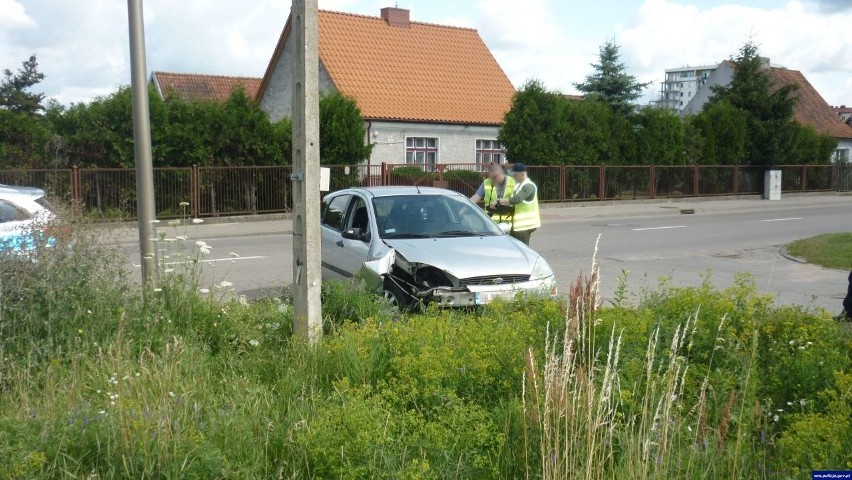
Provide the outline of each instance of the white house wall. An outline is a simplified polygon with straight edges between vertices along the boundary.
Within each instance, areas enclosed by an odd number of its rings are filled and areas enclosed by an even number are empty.
[[[373,145],[371,163],[375,165],[384,162],[390,164],[404,164],[406,160],[406,137],[426,137],[438,139],[438,151],[437,162],[442,164],[453,163],[467,163],[471,164],[476,162],[476,139],[496,140],[499,126],[485,126],[441,124],[413,123],[375,121],[366,123],[369,127],[369,140]]]
[[[839,139],[837,149],[839,151],[846,150],[845,154],[840,154],[840,152],[836,152],[842,157],[846,157],[847,161],[852,161],[852,139]]]
[[[704,83],[699,86],[691,100],[685,105],[681,111],[682,115],[699,114],[714,95],[713,86],[724,86],[729,85],[733,77],[733,69],[730,62],[721,62],[716,69],[712,71]]]
[[[263,95],[260,100],[260,106],[269,116],[273,123],[285,117],[292,117],[292,71],[295,55],[295,43],[286,41],[283,51],[274,69],[269,78]],[[324,66],[320,60],[319,65],[319,92],[324,93],[334,90],[334,86]]]

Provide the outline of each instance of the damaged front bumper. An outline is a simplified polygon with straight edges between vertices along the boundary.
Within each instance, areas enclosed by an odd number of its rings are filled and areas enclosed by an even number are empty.
[[[407,295],[412,303],[435,304],[444,307],[470,307],[486,305],[496,300],[513,301],[518,294],[552,297],[558,295],[554,276],[520,283],[503,285],[469,286],[434,285],[419,278],[417,270],[434,269],[434,267],[409,262],[392,249],[382,257],[365,263],[356,276],[363,281],[368,289],[377,293],[382,293],[392,286]],[[441,271],[450,283],[461,283],[446,272]]]

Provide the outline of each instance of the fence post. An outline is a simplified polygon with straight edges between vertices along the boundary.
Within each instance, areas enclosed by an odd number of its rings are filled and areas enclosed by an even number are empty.
[[[560,199],[560,203],[564,203],[566,199],[566,166],[562,165],[561,167],[560,165],[559,183]]]
[[[388,172],[387,167],[387,163],[382,161],[381,166],[381,170],[380,174],[381,178],[381,184],[382,186],[386,186],[388,184],[387,179]]]
[[[734,196],[737,196],[739,191],[739,181],[740,175],[739,165],[734,165],[733,182],[732,191]]]
[[[801,179],[802,185],[801,189],[803,193],[804,192],[808,191],[807,187],[808,173],[808,165],[806,164],[802,166],[802,172]]]
[[[190,168],[190,192],[192,216],[197,219],[200,215],[200,195],[198,179],[198,166],[194,163]]]
[[[79,171],[76,164],[72,166],[71,173],[71,199],[73,203],[80,204],[82,199],[81,198],[80,188],[79,181]]]
[[[699,179],[699,168],[698,164],[694,164],[693,169],[693,180],[694,196],[700,196],[699,187],[700,186]]]
[[[605,165],[601,164],[599,172],[599,197],[600,201],[606,201],[606,169]]]
[[[830,191],[838,191],[837,184],[837,178],[840,174],[840,161],[838,161],[833,164],[830,183]]]
[[[656,168],[655,164],[650,165],[649,182],[649,195],[650,199],[655,199],[656,195]]]

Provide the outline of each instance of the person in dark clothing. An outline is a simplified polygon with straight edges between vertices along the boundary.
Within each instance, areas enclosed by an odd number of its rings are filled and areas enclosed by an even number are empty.
[[[845,319],[847,321],[852,321],[852,271],[851,271],[848,279],[849,283],[848,287],[847,294],[843,302],[843,311],[840,316],[841,319]]]

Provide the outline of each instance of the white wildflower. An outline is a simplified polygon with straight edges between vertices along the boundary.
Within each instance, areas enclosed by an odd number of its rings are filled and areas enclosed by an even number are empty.
[[[105,415],[106,414],[105,410],[100,410],[98,413],[101,415]]]
[[[210,290],[207,288],[202,288],[198,291],[202,294],[206,294],[210,293]]]
[[[152,291],[157,292],[162,292],[162,288],[156,288]]]
[[[800,406],[804,407],[807,403],[807,400],[805,399],[801,399],[799,400]]]
[[[282,304],[278,306],[278,312],[282,314],[286,313],[289,309],[288,305],[282,303]]]
[[[176,396],[176,394],[174,392],[170,391],[169,390],[168,394],[171,398],[175,398]]]
[[[180,241],[185,241],[189,238],[186,236],[177,236],[176,239]]]
[[[173,273],[174,271],[174,269],[172,268],[166,268],[165,270],[164,268],[164,273],[168,274],[169,273]]]
[[[173,220],[168,221],[168,225],[173,226],[179,226],[181,222],[177,219]]]
[[[190,205],[189,202],[184,201],[179,203],[179,206],[184,207],[186,207]]]
[[[195,242],[195,245],[199,247],[203,247],[208,246],[206,242],[204,241],[199,240]]]
[[[256,346],[260,345],[260,341],[253,339],[252,338],[249,342],[250,345],[252,346]]]
[[[161,221],[156,219],[155,220],[151,220],[151,222],[150,223],[155,225],[161,223]]]
[[[166,238],[162,240],[167,243],[171,243],[176,242],[177,239],[175,238]]]
[[[224,280],[220,282],[219,287],[222,288],[228,288],[233,287],[233,283],[225,280]]]
[[[780,418],[777,414],[773,416],[773,420],[774,422],[778,422],[780,419]]]
[[[791,340],[787,343],[792,346],[793,345],[797,342],[795,340]]]
[[[200,224],[204,222],[204,220],[202,219],[197,218],[193,218],[192,221],[193,224]]]
[[[248,301],[246,295],[240,295],[238,300],[241,306],[247,307],[249,306]]]
[[[199,252],[203,255],[209,255],[211,252],[211,248],[208,246],[203,246],[199,248]]]

